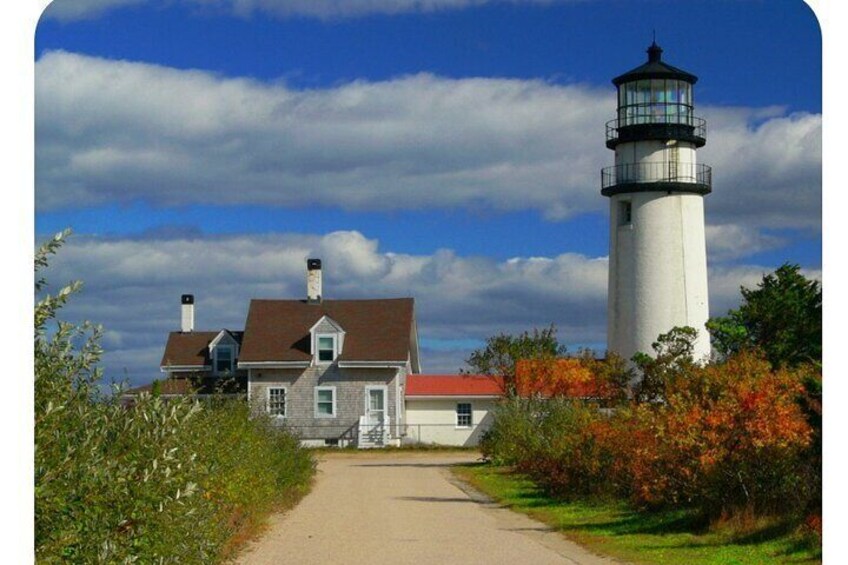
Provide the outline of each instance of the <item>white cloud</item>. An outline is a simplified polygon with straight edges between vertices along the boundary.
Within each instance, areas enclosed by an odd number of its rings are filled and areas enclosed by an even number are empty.
[[[508,210],[537,209],[552,220],[606,208],[605,200],[599,196],[598,169],[613,162],[613,154],[603,147],[602,129],[615,104],[610,89],[579,85],[558,85],[539,80],[471,78],[453,79],[421,74],[379,82],[357,81],[325,89],[297,90],[278,82],[265,82],[131,62],[106,60],[64,52],[48,52],[36,63],[37,207],[42,210],[141,200],[160,206],[196,204],[291,206],[317,205],[357,210],[452,208]],[[699,110],[710,123],[709,141],[698,157],[713,166],[714,193],[706,198],[709,224],[821,229],[821,115],[787,114],[778,108],[703,108]]]
[[[95,18],[115,9],[127,6],[146,3],[150,0],[53,0],[47,7],[43,13],[43,17],[63,21],[71,21]]]
[[[721,225],[706,225],[706,238],[707,248],[710,260],[723,261],[736,259],[782,246],[786,242],[783,238],[772,235],[765,234],[760,231],[749,226],[729,224]]]
[[[372,14],[381,14],[390,15],[408,13],[423,13],[447,10],[453,10],[498,3],[545,5],[575,0],[172,0],[191,6],[217,9],[240,16],[248,16],[256,12],[261,12],[280,17],[303,16],[325,19],[360,17]],[[46,17],[64,21],[70,21],[98,17],[108,11],[129,5],[146,3],[160,5],[164,5],[167,0],[55,0],[44,13]]]
[[[197,203],[243,203],[288,206],[313,204],[358,209],[410,209],[434,207],[486,206],[506,210],[534,207],[561,215],[597,207],[596,166],[605,155],[601,144],[585,144],[584,132],[603,121],[607,109],[593,103],[600,93],[581,87],[557,87],[543,82],[497,79],[448,80],[424,74],[376,83],[358,81],[328,90],[296,91],[283,86],[133,63],[108,61],[59,52],[46,54],[36,65],[38,204],[41,209],[143,199],[162,205]]]
[[[499,261],[477,256],[460,256],[447,249],[423,256],[392,253],[359,232],[335,232],[322,235],[284,234],[120,239],[76,236],[58,253],[46,274],[54,289],[74,278],[85,281],[83,292],[73,299],[62,319],[87,319],[105,325],[106,377],[121,380],[125,375],[136,384],[155,379],[167,333],[178,328],[181,293],[195,293],[197,329],[242,329],[250,298],[296,298],[305,296],[305,258],[315,256],[324,259],[324,295],[329,298],[415,297],[420,336],[424,344],[424,365],[428,371],[455,371],[470,351],[469,345],[501,332],[514,333],[555,324],[562,342],[569,344],[605,343],[607,260],[575,254]],[[753,288],[769,267],[744,266],[729,268],[710,268],[711,312],[717,316],[738,305],[740,284]],[[820,279],[820,271],[805,273]]]
[[[700,159],[713,165],[713,194],[707,198],[707,214],[726,222],[736,222],[749,226],[764,226],[772,228],[821,228],[822,198],[821,186],[822,118],[820,114],[798,113],[787,115],[774,109],[766,109],[762,114],[746,109],[726,109],[718,111],[705,108],[704,112],[711,121],[708,144],[698,153]]]

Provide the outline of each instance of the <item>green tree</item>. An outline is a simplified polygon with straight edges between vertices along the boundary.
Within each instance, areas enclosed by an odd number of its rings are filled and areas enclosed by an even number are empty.
[[[755,290],[741,287],[743,301],[739,308],[728,312],[727,316],[710,319],[707,324],[716,352],[725,358],[744,349],[759,348],[774,367],[795,366],[807,362],[820,362],[822,357],[822,290],[819,281],[808,279],[801,274],[799,266],[786,263],[772,273],[765,275]]]
[[[667,333],[660,335],[652,345],[654,356],[641,352],[634,355],[633,360],[641,377],[634,390],[634,397],[637,402],[654,402],[666,400],[666,388],[673,380],[689,375],[696,366],[693,358],[694,342],[697,338],[698,333],[695,328],[687,327],[676,327]]]
[[[474,351],[465,362],[470,369],[461,371],[466,374],[470,373],[483,374],[503,378],[505,392],[509,395],[515,394],[515,386],[516,362],[523,359],[546,360],[552,360],[565,355],[567,350],[566,346],[557,342],[555,325],[549,327],[541,330],[535,329],[531,332],[524,332],[516,336],[502,333],[487,339],[485,347]]]

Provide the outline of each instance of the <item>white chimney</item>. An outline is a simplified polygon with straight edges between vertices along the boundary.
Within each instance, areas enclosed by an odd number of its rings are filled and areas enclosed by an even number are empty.
[[[184,294],[181,298],[181,331],[185,333],[194,331],[194,296],[191,294]]]
[[[321,259],[307,259],[307,302],[310,304],[320,304],[322,300],[322,280]]]

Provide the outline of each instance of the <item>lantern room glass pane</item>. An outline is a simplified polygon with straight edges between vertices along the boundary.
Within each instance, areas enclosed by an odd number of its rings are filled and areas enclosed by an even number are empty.
[[[666,97],[665,94],[665,81],[661,79],[655,79],[651,81],[651,103],[660,103],[665,102]]]
[[[691,105],[691,85],[683,81],[679,81],[680,89],[680,102],[687,105]]]
[[[693,121],[692,118],[692,108],[689,106],[679,106],[680,110],[679,122],[687,124],[691,126]]]
[[[650,80],[639,80],[636,84],[636,90],[635,103],[640,104],[645,104],[649,103],[650,99]]]
[[[668,80],[667,82],[668,102],[673,103],[678,103],[680,100],[679,85],[677,80]]]

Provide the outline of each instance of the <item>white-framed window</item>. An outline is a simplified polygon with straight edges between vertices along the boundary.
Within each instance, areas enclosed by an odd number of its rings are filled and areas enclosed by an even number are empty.
[[[220,344],[214,347],[215,367],[215,371],[217,374],[228,373],[232,373],[234,368],[234,350],[233,346],[225,344]]]
[[[336,417],[336,387],[332,386],[319,386],[315,388],[315,413],[316,417]]]
[[[472,407],[471,403],[457,403],[456,408],[456,428],[468,428],[472,427]]]
[[[337,336],[333,334],[320,334],[316,336],[316,361],[321,364],[331,363],[335,360],[337,353]]]
[[[267,407],[269,415],[277,417],[286,417],[287,399],[287,389],[284,387],[269,387],[267,390]]]

